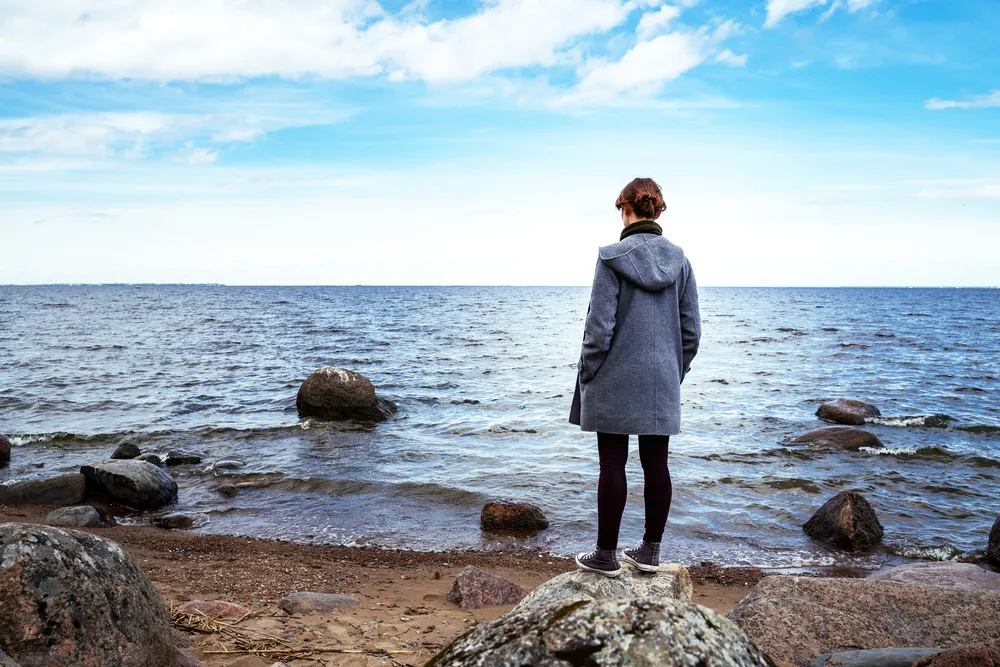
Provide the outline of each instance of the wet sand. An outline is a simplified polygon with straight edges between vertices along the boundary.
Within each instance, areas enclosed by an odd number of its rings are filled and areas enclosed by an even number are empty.
[[[187,632],[189,651],[207,667],[270,667],[278,658],[290,665],[422,665],[442,647],[477,623],[492,620],[509,610],[510,606],[464,611],[445,599],[455,577],[466,565],[474,565],[510,579],[529,590],[556,575],[575,568],[571,560],[531,551],[474,552],[430,552],[305,545],[265,539],[206,535],[146,527],[120,526],[106,529],[84,529],[120,543],[144,569],[171,608],[189,600],[222,600],[246,606],[254,614],[235,625],[242,630],[279,637],[292,648],[322,647],[344,652],[324,652],[305,658],[210,652],[236,649],[232,641],[218,635]],[[763,575],[759,570],[691,565],[695,602],[724,613],[732,608]],[[295,590],[355,595],[361,604],[325,614],[289,615],[277,608],[282,597]],[[41,523],[48,507],[0,507],[0,522],[12,521]]]

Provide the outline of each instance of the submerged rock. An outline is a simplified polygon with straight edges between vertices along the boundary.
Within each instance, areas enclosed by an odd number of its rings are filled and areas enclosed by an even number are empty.
[[[866,650],[855,650],[832,654],[828,653],[820,655],[809,662],[805,667],[909,667],[916,660],[939,652],[943,649],[933,648],[882,648]]]
[[[199,613],[212,618],[241,618],[252,613],[250,609],[234,603],[218,600],[209,601],[199,600],[193,600],[177,606],[180,611],[194,613]]]
[[[116,448],[110,458],[113,460],[130,460],[142,455],[140,450],[134,443],[123,443]]]
[[[877,417],[881,415],[877,407],[865,402],[853,399],[839,399],[834,401],[824,402],[818,408],[816,414],[821,420],[839,424],[854,425],[863,425],[867,417]]]
[[[81,472],[87,477],[88,485],[105,494],[111,500],[125,506],[140,510],[156,510],[176,500],[178,488],[176,482],[166,473],[155,465],[143,461],[128,460],[126,461],[108,461],[100,464],[86,465],[81,468]]]
[[[193,527],[196,523],[195,518],[183,513],[177,512],[173,512],[154,516],[151,520],[152,525],[161,529],[170,530],[187,529]]]
[[[801,666],[820,654],[862,649],[896,646],[949,647],[994,639],[1000,624],[1000,592],[904,585],[870,579],[767,576],[759,583],[729,612],[728,617],[747,633],[754,643],[775,659]]]
[[[883,445],[879,438],[870,432],[848,426],[835,426],[812,430],[798,436],[789,442],[792,444],[811,444],[837,447],[848,450],[857,450],[862,447],[881,448]]]
[[[502,577],[472,566],[467,566],[459,573],[446,597],[447,600],[456,604],[463,610],[474,609],[490,606],[501,606],[519,602],[527,595],[527,591],[518,585]]]
[[[986,557],[989,562],[996,566],[1000,566],[1000,517],[998,517],[992,527],[988,542],[986,553]]]
[[[279,602],[279,608],[289,614],[299,613],[304,614],[327,613],[341,608],[358,605],[359,601],[356,597],[348,595],[311,592],[296,592],[288,595]]]
[[[490,502],[485,505],[481,513],[481,526],[484,531],[535,531],[549,528],[549,522],[540,508],[526,503]]]
[[[544,605],[560,602],[588,600],[620,599],[642,597],[671,598],[691,602],[693,588],[690,576],[686,568],[678,564],[663,564],[656,574],[640,573],[630,566],[623,567],[619,576],[612,578],[594,573],[577,570],[561,574],[541,584],[514,608],[523,609],[530,606]]]
[[[172,450],[167,453],[165,460],[166,466],[173,466],[193,464],[198,464],[203,460],[200,454],[183,450]]]
[[[240,492],[236,485],[232,484],[223,484],[215,490],[222,495],[229,497],[234,497]]]
[[[892,582],[909,585],[932,586],[950,588],[963,588],[1000,591],[1000,574],[988,570],[971,563],[941,562],[922,562],[902,565],[872,574],[869,579]]]
[[[733,624],[713,610],[686,602],[663,598],[637,598],[565,602],[517,609],[458,638],[427,663],[427,667],[506,667],[512,665],[533,665],[610,667],[640,665],[671,667],[774,667],[774,663]]]
[[[18,482],[12,484],[0,485],[0,505],[73,505],[81,503],[84,499],[86,488],[86,480],[82,474],[70,474],[51,478]]]
[[[45,522],[49,525],[63,527],[109,527],[115,524],[105,513],[93,507],[86,505],[56,509],[45,516]]]
[[[9,464],[11,455],[11,444],[8,438],[4,435],[0,433],[0,468],[4,468]]]
[[[324,367],[315,372],[304,381],[297,394],[296,405],[300,417],[313,417],[330,421],[350,420],[369,421],[383,421],[396,413],[397,406],[392,402],[377,396],[372,383],[365,377],[353,371],[335,367]]]
[[[8,523],[0,525],[0,553],[3,557],[0,585],[0,643],[24,667],[93,667],[115,665],[135,667],[173,667],[174,652],[167,611],[161,598],[147,577],[118,544],[86,533],[44,526]]]
[[[228,470],[242,468],[245,464],[241,461],[230,459],[225,460],[221,460],[214,463],[210,466],[211,470]]]
[[[865,551],[870,549],[881,540],[884,531],[874,511],[866,499],[857,492],[848,490],[839,493],[824,503],[803,526],[804,532],[815,540],[851,551]]]

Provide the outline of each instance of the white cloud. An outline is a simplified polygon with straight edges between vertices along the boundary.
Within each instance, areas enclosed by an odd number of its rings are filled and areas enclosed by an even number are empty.
[[[790,14],[802,12],[815,7],[828,5],[829,0],[768,0],[767,9],[767,16],[763,27],[768,28],[776,26],[780,21]],[[838,9],[845,8],[852,13],[865,9],[875,4],[879,0],[834,0],[829,9],[823,16],[821,20],[827,19]]]
[[[212,149],[207,147],[202,147],[196,146],[191,142],[187,142],[185,149],[180,155],[188,164],[197,165],[212,164],[218,159],[218,151]]]
[[[638,23],[636,31],[638,37],[644,40],[649,38],[662,31],[671,21],[679,16],[681,11],[678,7],[670,5],[664,5],[656,11],[644,13]]]
[[[958,108],[962,109],[1000,107],[1000,89],[996,89],[988,94],[971,96],[963,100],[944,100],[936,98],[929,99],[925,103],[926,109],[936,110]]]
[[[53,78],[83,76],[107,79],[206,80],[276,75],[290,78],[313,76],[334,79],[390,73],[397,79],[405,75],[430,81],[466,81],[483,74],[510,68],[551,64],[559,60],[560,50],[573,40],[621,24],[637,5],[625,0],[491,0],[475,14],[453,20],[425,21],[418,5],[391,17],[373,0],[157,0],[132,0],[108,3],[97,0],[9,0],[0,4],[0,75]]]
[[[69,115],[0,120],[0,153],[38,153],[69,156],[103,156],[116,151],[134,150],[137,145],[141,147],[144,137],[164,134],[172,125],[167,115],[155,113],[106,113],[102,114]]]
[[[729,49],[725,49],[716,56],[715,62],[735,67],[745,67],[748,58],[747,54],[737,55]]]

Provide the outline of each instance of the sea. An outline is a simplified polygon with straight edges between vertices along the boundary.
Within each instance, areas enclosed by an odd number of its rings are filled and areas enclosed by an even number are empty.
[[[199,451],[203,463],[169,468],[180,489],[176,510],[194,514],[198,532],[279,538],[301,542],[428,550],[526,548],[564,556],[591,547],[596,537],[596,438],[567,423],[590,289],[557,287],[263,287],[125,286],[0,286],[0,429],[14,443],[12,464],[0,472],[0,483],[73,472],[129,441],[145,452]],[[1000,289],[858,289],[702,288],[703,341],[683,388],[682,433],[671,439],[669,461],[675,491],[662,551],[665,560],[777,569],[874,568],[912,560],[980,560],[1000,501]],[[323,365],[354,369],[400,407],[397,416],[380,424],[328,423],[297,417],[294,398],[303,379]],[[885,530],[881,546],[867,554],[849,554],[812,542],[801,526],[828,498],[845,489],[859,490],[873,506]],[[844,396],[877,404],[883,417],[867,426],[886,447],[856,451],[788,443],[796,435],[825,425],[814,416],[819,402]],[[498,498],[529,502],[542,508],[552,527],[531,537],[482,533],[478,521],[483,504]],[[636,541],[643,531],[642,478],[634,438],[621,544]],[[221,484],[267,479],[229,499],[215,491]],[[217,469],[221,460],[238,460],[240,469]],[[135,514],[123,522],[146,523],[149,517]]]

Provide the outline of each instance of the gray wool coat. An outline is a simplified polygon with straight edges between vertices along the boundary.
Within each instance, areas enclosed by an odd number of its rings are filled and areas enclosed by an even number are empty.
[[[701,332],[697,287],[690,263],[680,248],[657,234],[632,234],[618,243],[600,248],[586,321],[576,387],[569,420],[584,430],[624,434],[674,435],[680,432],[680,386],[698,350]]]

